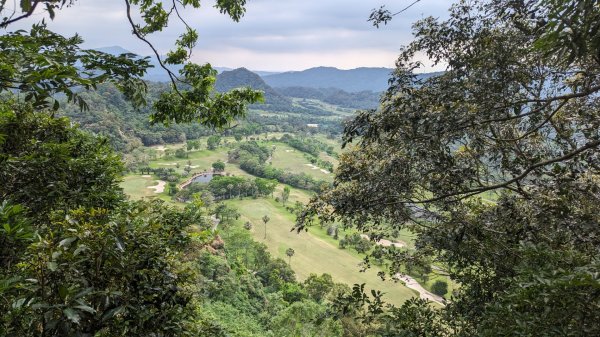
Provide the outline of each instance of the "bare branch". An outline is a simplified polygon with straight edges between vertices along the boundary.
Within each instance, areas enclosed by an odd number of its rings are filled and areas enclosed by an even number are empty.
[[[562,156],[537,163],[529,167],[516,177],[504,182],[472,189],[445,194],[437,197],[423,200],[406,200],[386,202],[384,205],[413,204],[419,204],[430,203],[458,196],[458,198],[450,200],[452,202],[456,202],[487,191],[505,188],[514,183],[518,183],[529,175],[529,173],[538,168],[557,163],[569,160],[583,152],[600,146],[600,139],[589,143],[577,149]],[[382,199],[378,199],[368,202],[370,204],[379,202]]]
[[[25,13],[13,19],[9,19],[1,23],[0,24],[0,28],[6,28],[8,25],[20,20],[28,17],[32,15],[40,1],[41,0],[35,0],[32,5],[30,9]]]
[[[152,43],[142,36],[138,30],[131,16],[131,6],[129,0],[124,0],[126,5],[126,12],[128,20],[132,28],[133,34],[139,39],[144,42],[152,49],[159,64],[168,74],[174,89],[177,94],[183,99],[183,96],[178,89],[177,82],[183,82],[170,70],[166,66],[163,62],[158,52],[152,44]]]

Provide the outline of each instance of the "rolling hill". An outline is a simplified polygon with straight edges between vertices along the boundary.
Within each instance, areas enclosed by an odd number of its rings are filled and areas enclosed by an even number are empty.
[[[371,91],[376,92],[384,91],[388,86],[388,80],[392,69],[386,68],[359,68],[348,70],[342,70],[331,67],[317,67],[301,71],[287,72],[278,74],[263,76],[264,81],[273,87],[298,87],[321,88],[337,88],[349,92]]]

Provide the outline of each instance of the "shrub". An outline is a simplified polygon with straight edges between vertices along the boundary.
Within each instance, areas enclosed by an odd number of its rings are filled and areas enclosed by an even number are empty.
[[[438,280],[434,282],[431,289],[434,294],[441,296],[443,296],[448,293],[448,286],[447,282],[439,280]]]

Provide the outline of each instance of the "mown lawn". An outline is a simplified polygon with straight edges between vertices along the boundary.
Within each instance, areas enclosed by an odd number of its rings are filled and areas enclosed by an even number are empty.
[[[123,182],[119,185],[123,188],[125,194],[131,197],[131,199],[138,200],[144,198],[155,197],[156,195],[153,189],[147,188],[150,186],[158,185],[155,179],[151,177],[144,177],[140,175],[128,175],[123,178]]]
[[[273,256],[288,260],[284,250],[288,248],[294,248],[295,254],[291,260],[291,265],[300,280],[305,279],[311,273],[321,274],[326,273],[331,274],[335,281],[345,283],[349,285],[365,283],[367,288],[384,291],[386,300],[393,304],[400,305],[407,299],[416,295],[416,293],[400,284],[389,281],[382,281],[377,275],[378,269],[375,267],[360,273],[358,264],[362,261],[359,257],[346,250],[339,249],[332,238],[328,239],[311,231],[298,233],[290,231],[293,225],[293,216],[272,199],[245,199],[243,200],[231,200],[227,202],[230,206],[236,207],[242,215],[238,222],[238,226],[249,220],[253,225],[252,234],[257,242],[265,242]],[[271,219],[267,224],[267,238],[264,240],[264,224],[261,219],[264,215],[268,215]]]
[[[297,150],[283,143],[277,142],[264,143],[269,147],[275,145],[275,149],[272,160],[272,165],[277,168],[282,169],[288,172],[297,173],[305,173],[319,180],[333,181],[333,174],[329,173],[325,173],[319,168],[316,169],[306,164],[310,164],[310,162],[305,156],[303,152]]]

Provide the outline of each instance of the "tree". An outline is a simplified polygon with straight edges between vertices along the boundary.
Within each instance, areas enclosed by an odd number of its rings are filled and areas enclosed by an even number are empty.
[[[286,255],[288,256],[289,260],[288,264],[291,266],[291,258],[295,253],[295,252],[292,248],[288,248],[286,251]]]
[[[0,320],[1,334],[21,336],[104,334],[110,335],[166,333],[182,334],[191,327],[193,313],[187,288],[192,276],[182,254],[191,242],[186,228],[193,223],[200,231],[206,228],[202,215],[167,207],[159,202],[125,202],[118,186],[122,165],[105,140],[82,132],[65,118],[55,118],[43,112],[33,112],[30,105],[4,102],[0,102],[0,164],[3,183],[0,187],[0,298],[0,310],[3,314]]]
[[[123,167],[106,139],[93,137],[78,130],[68,119],[53,117],[64,99],[84,110],[90,108],[84,96],[104,83],[115,85],[136,107],[146,104],[147,85],[141,79],[149,65],[149,60],[129,54],[117,56],[81,48],[82,39],[78,36],[66,38],[50,31],[43,21],[27,30],[10,31],[12,24],[33,15],[54,18],[62,8],[76,2],[64,0],[21,1],[14,4],[3,0],[0,4],[0,26],[5,32],[0,38],[0,160],[1,242],[0,293],[0,335],[33,336],[211,335],[195,329],[195,310],[191,306],[195,275],[190,262],[196,256],[182,253],[194,251],[190,246],[189,227],[192,223],[199,233],[197,245],[204,245],[206,227],[201,214],[166,207],[160,202],[126,202],[118,185]],[[157,60],[171,78],[171,90],[163,93],[153,104],[152,123],[164,123],[197,121],[213,128],[222,128],[245,114],[245,104],[260,99],[260,94],[247,88],[221,94],[211,93],[216,71],[208,65],[185,64],[177,75],[168,70],[165,64],[183,64],[197,40],[197,33],[186,23],[187,29],[176,42],[176,48],[163,59],[156,53]],[[134,35],[155,50],[149,41],[152,35],[166,27],[171,17],[181,18],[178,11],[199,7],[199,1],[173,1],[171,9],[162,9],[163,1],[125,0],[125,11]],[[244,11],[243,1],[218,2],[215,6],[238,21]],[[133,18],[142,18],[143,23],[136,23]],[[186,140],[178,133],[178,140]]]
[[[17,305],[8,306],[2,301],[3,316],[0,320],[2,330],[9,335],[37,336],[41,333],[52,336],[85,334],[94,331],[117,336],[133,332],[143,335],[171,331],[171,324],[180,325],[179,334],[191,327],[192,307],[188,305],[191,297],[180,287],[193,285],[181,262],[183,257],[182,250],[189,245],[190,239],[183,228],[190,225],[185,215],[157,204],[139,203],[123,205],[122,209],[114,212],[106,209],[97,209],[72,211],[48,223],[52,230],[41,230],[19,257],[19,265],[9,269],[13,275],[19,275],[8,288],[0,290],[4,299]],[[41,286],[31,287],[27,285],[34,281]],[[154,311],[160,311],[161,315],[154,315]]]
[[[67,118],[53,118],[50,113],[36,113],[28,106],[12,101],[1,101],[0,106],[0,182],[0,200],[10,200],[25,207],[30,214],[37,217],[47,218],[53,209],[71,209],[79,206],[109,208],[119,203],[123,196],[118,187],[118,178],[123,170],[122,164],[105,139],[100,137],[94,137],[72,126]]]
[[[174,182],[169,182],[168,186],[169,186],[168,194],[171,196],[175,196],[173,195],[177,194],[178,190],[177,184]]]
[[[592,289],[599,284],[597,279],[582,282],[584,275],[598,267],[595,249],[599,243],[600,183],[598,177],[600,136],[599,125],[600,59],[592,46],[597,46],[599,9],[591,1],[482,1],[459,3],[451,8],[449,20],[426,18],[414,24],[415,41],[403,48],[380,110],[360,112],[345,128],[344,144],[354,143],[341,159],[333,187],[316,197],[299,219],[298,229],[303,228],[315,215],[323,222],[340,221],[363,232],[384,235],[394,230],[407,229],[416,234],[416,249],[405,254],[388,254],[391,275],[409,265],[426,267],[432,257],[461,285],[452,302],[436,319],[439,334],[500,336],[507,335],[553,335],[557,331],[567,331],[576,335],[598,335],[598,327],[580,323],[599,319],[596,308],[600,298]],[[431,76],[419,76],[414,73],[422,65],[414,60],[416,55],[427,55],[435,62],[448,65],[445,71]],[[405,310],[418,312],[416,302]],[[574,316],[564,317],[563,312],[575,312]],[[591,319],[582,313],[593,313]]]
[[[270,217],[269,219],[268,215],[264,215],[262,218],[262,220],[264,224],[264,239],[266,239],[267,228],[266,224],[270,221]]]
[[[114,83],[136,106],[145,105],[147,85],[140,79],[150,65],[148,58],[138,58],[133,54],[112,55],[92,50],[81,49],[79,45],[84,41],[78,36],[66,38],[47,29],[43,21],[32,26],[29,32],[23,30],[9,31],[0,37],[0,47],[3,51],[0,60],[3,70],[0,92],[19,90],[26,102],[31,103],[36,109],[51,108],[55,110],[60,106],[59,98],[63,93],[68,101],[76,103],[84,110],[88,104],[80,96],[80,88],[87,90],[94,89],[102,83]],[[198,121],[209,126],[220,128],[245,115],[245,105],[262,99],[261,93],[248,89],[238,89],[225,93],[211,94],[217,72],[209,65],[197,65],[188,61],[199,34],[177,14],[183,9],[199,9],[200,1],[173,2],[171,9],[164,9],[161,1],[125,0],[125,11],[133,35],[151,48],[158,63],[169,76],[172,91],[164,92],[153,105],[152,121],[161,123]],[[7,1],[0,1],[0,13],[13,13],[1,19],[0,28],[9,29],[13,24],[29,17],[38,9],[42,9],[42,19],[47,15],[51,19],[58,15],[64,6],[75,2],[64,0],[21,1],[13,11],[7,7]],[[163,59],[150,41],[152,35],[161,32],[173,19],[183,21],[186,30],[175,42],[175,50],[168,52]],[[238,22],[244,12],[244,0],[218,2],[215,7]],[[170,70],[166,64],[183,66],[177,75]],[[138,17],[143,18],[143,23],[135,22]]]
[[[329,317],[325,318],[325,307],[313,302],[304,299],[303,301],[295,302],[288,307],[276,314],[271,320],[271,325],[276,336],[288,337],[295,336],[322,336],[339,337],[343,336],[343,330],[339,322]]]
[[[188,156],[188,155],[185,150],[186,149],[180,148],[175,151],[175,157],[180,158],[187,158]]]
[[[304,281],[304,285],[306,290],[310,297],[314,299],[317,303],[321,303],[334,288],[334,283],[332,278],[330,274],[325,273],[319,276],[311,273],[308,278]]]
[[[223,172],[225,169],[225,163],[220,160],[218,161],[213,163],[212,166],[213,170],[216,172]]]
[[[284,186],[284,188],[281,195],[281,200],[283,204],[284,205],[285,205],[289,197],[290,193],[290,188],[288,186]]]
[[[210,150],[215,150],[219,145],[221,141],[221,137],[216,135],[211,135],[207,140],[207,148]]]
[[[442,296],[446,295],[448,292],[448,286],[447,282],[440,280],[436,280],[432,286],[431,287],[432,292],[437,295]]]
[[[246,221],[244,224],[244,229],[248,230],[249,232],[252,228],[253,227],[251,222],[250,221]]]

